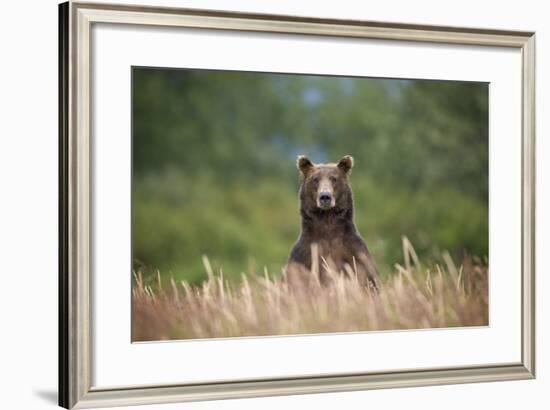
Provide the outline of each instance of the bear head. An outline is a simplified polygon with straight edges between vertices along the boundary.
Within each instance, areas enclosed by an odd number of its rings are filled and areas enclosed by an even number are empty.
[[[309,213],[319,213],[349,209],[352,207],[352,194],[349,179],[353,165],[353,158],[348,155],[344,156],[338,163],[315,164],[305,156],[300,155],[297,160],[297,166],[301,176],[300,195],[302,209]]]

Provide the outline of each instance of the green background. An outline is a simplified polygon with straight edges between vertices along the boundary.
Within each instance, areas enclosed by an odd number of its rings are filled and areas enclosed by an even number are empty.
[[[206,277],[200,256],[207,254],[216,270],[223,268],[226,277],[237,278],[242,271],[262,273],[265,265],[271,273],[279,274],[299,231],[297,154],[306,154],[315,162],[334,162],[348,153],[356,159],[351,179],[354,192],[356,223],[384,276],[392,273],[394,263],[402,263],[401,235],[409,238],[422,258],[435,259],[446,249],[459,258],[466,252],[483,257],[488,255],[488,84],[444,81],[379,79],[199,70],[134,68],[132,77],[133,105],[133,188],[132,204],[133,268],[149,275],[159,268],[161,274],[197,283]]]

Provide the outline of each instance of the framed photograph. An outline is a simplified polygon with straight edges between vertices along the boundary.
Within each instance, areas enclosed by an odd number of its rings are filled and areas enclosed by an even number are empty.
[[[211,11],[69,2],[59,7],[60,244],[59,405],[68,408],[111,406],[534,378],[535,373],[534,302],[534,77],[534,33]]]

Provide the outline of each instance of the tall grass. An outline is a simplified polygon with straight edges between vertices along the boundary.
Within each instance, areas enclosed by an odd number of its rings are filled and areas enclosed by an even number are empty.
[[[240,283],[227,281],[222,270],[214,272],[207,257],[202,258],[208,278],[199,286],[192,286],[185,281],[164,283],[159,272],[153,282],[145,280],[140,272],[135,272],[132,300],[132,341],[139,341],[321,333],[378,330],[432,328],[488,325],[488,267],[478,259],[465,258],[460,266],[456,265],[448,253],[443,254],[442,263],[422,264],[408,240],[403,237],[404,266],[395,264],[395,274],[380,283],[377,290],[362,286],[353,272],[336,272],[328,266],[313,264],[309,281],[291,285],[282,278],[275,278],[265,268],[263,276],[242,274]],[[329,282],[321,284],[319,279],[320,269],[325,269]]]

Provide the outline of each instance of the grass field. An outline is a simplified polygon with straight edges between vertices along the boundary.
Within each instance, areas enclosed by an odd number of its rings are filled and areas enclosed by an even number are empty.
[[[227,281],[222,270],[214,273],[207,257],[202,257],[208,279],[198,286],[193,286],[183,281],[162,281],[160,272],[153,278],[144,278],[140,272],[135,272],[132,294],[132,341],[141,341],[322,333],[379,330],[480,326],[488,324],[488,264],[477,258],[466,257],[458,266],[448,253],[444,253],[439,263],[422,264],[408,240],[403,238],[404,265],[396,264],[394,274],[380,282],[378,292],[361,286],[351,271],[346,274],[330,271],[327,265],[312,269],[310,281],[300,286],[290,286],[278,275],[273,275],[265,269],[263,275],[242,274],[240,282]],[[319,284],[319,269],[327,269],[330,280],[326,285]]]

